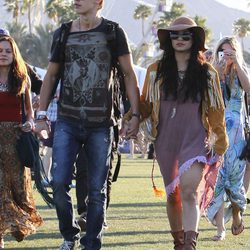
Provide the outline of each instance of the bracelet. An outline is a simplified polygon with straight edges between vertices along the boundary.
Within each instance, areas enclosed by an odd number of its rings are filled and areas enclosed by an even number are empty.
[[[48,115],[38,115],[35,120],[36,121],[48,121],[49,120],[47,116]]]
[[[43,116],[47,116],[47,111],[37,111],[36,113],[36,117]]]
[[[138,118],[139,120],[140,118],[140,114],[138,113],[132,113],[132,118],[133,116]]]

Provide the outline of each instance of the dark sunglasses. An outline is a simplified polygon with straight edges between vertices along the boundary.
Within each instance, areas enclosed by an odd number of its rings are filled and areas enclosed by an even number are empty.
[[[170,32],[170,39],[173,40],[177,40],[178,38],[182,38],[182,40],[187,41],[191,40],[192,36],[192,33],[188,32],[186,33]]]

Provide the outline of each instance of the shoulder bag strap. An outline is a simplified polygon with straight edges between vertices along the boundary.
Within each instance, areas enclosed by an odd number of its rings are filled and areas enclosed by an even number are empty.
[[[24,102],[25,98],[23,92],[21,95],[21,104],[22,118],[22,123],[23,125],[26,121],[25,108]]]

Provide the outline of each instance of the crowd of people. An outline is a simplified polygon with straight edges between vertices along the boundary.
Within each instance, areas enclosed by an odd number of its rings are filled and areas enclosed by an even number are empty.
[[[247,203],[247,195],[250,179],[250,165],[245,158],[241,156],[246,144],[245,130],[248,105],[245,101],[246,93],[250,93],[250,79],[239,43],[235,37],[231,36],[221,38],[213,50],[207,49],[205,31],[189,17],[178,17],[167,27],[158,30],[158,37],[162,56],[148,67],[142,91],[139,93],[138,82],[133,66],[132,57],[125,31],[116,23],[101,17],[104,0],[75,1],[75,11],[79,18],[63,25],[54,32],[49,62],[43,81],[39,79],[22,57],[16,43],[7,30],[0,29],[0,193],[0,249],[4,249],[4,236],[10,233],[18,242],[34,232],[44,223],[35,206],[32,191],[30,170],[21,164],[15,145],[21,133],[32,131],[40,138],[44,148],[44,164],[48,181],[43,185],[51,185],[56,212],[63,241],[60,250],[71,250],[75,249],[96,250],[102,249],[103,228],[107,227],[106,212],[109,205],[112,176],[112,151],[114,144],[116,129],[120,116],[115,116],[115,84],[112,80],[113,69],[118,66],[122,73],[130,108],[123,116],[119,136],[131,141],[145,139],[143,153],[146,153],[145,145],[150,144],[154,151],[150,157],[155,157],[158,162],[166,191],[166,210],[174,243],[173,248],[177,250],[196,250],[200,217],[203,213],[218,230],[212,240],[217,241],[224,240],[226,236],[226,223],[232,218],[231,233],[238,236],[244,229],[243,218]],[[81,219],[76,219],[70,192],[74,175],[76,179],[77,212]],[[22,115],[27,117],[26,122],[21,125]],[[31,92],[36,94],[32,103]],[[22,99],[25,108],[22,114]],[[81,237],[81,231],[85,232]],[[115,30],[114,34],[109,31]]]

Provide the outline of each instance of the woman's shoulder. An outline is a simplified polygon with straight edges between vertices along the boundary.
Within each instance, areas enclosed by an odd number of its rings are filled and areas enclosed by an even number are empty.
[[[158,66],[159,64],[159,60],[156,61],[148,66],[147,70],[151,72],[153,71],[157,71]]]
[[[213,65],[209,63],[206,63],[208,67],[208,74],[209,72],[210,76],[215,77],[217,74],[217,72]]]

